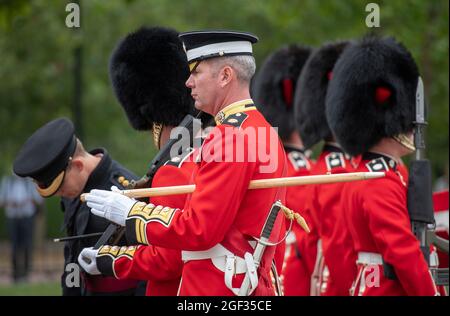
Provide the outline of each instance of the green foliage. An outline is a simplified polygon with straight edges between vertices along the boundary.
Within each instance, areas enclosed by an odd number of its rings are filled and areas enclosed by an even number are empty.
[[[137,133],[130,127],[122,110],[112,92],[108,77],[108,62],[111,52],[120,38],[143,25],[163,25],[183,31],[205,28],[227,28],[250,31],[258,35],[261,41],[255,46],[255,54],[258,64],[273,50],[288,43],[300,43],[316,47],[327,41],[360,37],[373,30],[366,28],[366,4],[373,1],[351,0],[342,1],[328,0],[260,0],[256,1],[228,0],[218,1],[196,0],[133,0],[88,0],[80,0],[81,18],[81,29],[70,29],[65,26],[67,1],[36,0],[32,1],[4,1],[0,2],[0,77],[2,81],[0,88],[0,144],[1,148],[0,175],[9,173],[15,155],[22,144],[33,131],[46,122],[58,116],[73,117],[73,50],[81,44],[83,52],[83,140],[87,148],[99,146],[106,147],[113,157],[139,175],[145,173],[148,162],[155,153],[149,133]],[[443,169],[448,159],[448,0],[423,1],[419,0],[377,0],[381,10],[381,27],[375,31],[381,34],[394,36],[408,47],[416,58],[424,78],[429,107],[428,154],[436,171]]]
[[[41,283],[25,284],[27,283],[22,284],[6,286],[0,286],[0,296],[61,296],[61,287],[59,282],[53,282],[51,283]]]

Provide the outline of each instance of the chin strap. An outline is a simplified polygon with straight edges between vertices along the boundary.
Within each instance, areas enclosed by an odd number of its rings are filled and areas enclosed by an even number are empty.
[[[416,149],[412,140],[404,134],[401,134],[397,135],[392,137],[392,138],[399,143],[408,149],[412,151],[415,151]]]
[[[163,125],[160,123],[153,123],[152,129],[153,135],[153,137],[154,143],[157,149],[160,149],[161,131],[162,133]]]

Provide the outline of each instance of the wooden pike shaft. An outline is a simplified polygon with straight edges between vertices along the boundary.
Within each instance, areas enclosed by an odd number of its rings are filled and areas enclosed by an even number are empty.
[[[385,176],[385,172],[356,172],[354,173],[349,173],[325,175],[302,176],[294,177],[287,177],[268,179],[264,179],[252,180],[249,185],[249,189],[261,189],[277,187],[286,187],[313,184],[320,184],[344,182],[348,182],[361,180],[365,180],[383,177]],[[195,188],[194,184],[188,185],[162,187],[127,190],[123,190],[119,192],[132,198],[163,196],[182,194],[188,194],[194,192]],[[82,194],[80,198],[84,203],[85,200],[85,194]]]

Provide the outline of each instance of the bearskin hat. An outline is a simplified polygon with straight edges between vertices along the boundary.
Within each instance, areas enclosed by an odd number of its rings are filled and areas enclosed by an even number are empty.
[[[176,30],[159,27],[143,27],[135,32],[130,34],[120,41],[111,56],[109,70],[110,79],[116,96],[124,110],[132,127],[138,130],[150,130],[154,123],[160,123],[164,125],[177,126],[186,114],[194,114],[193,100],[190,94],[190,90],[184,85],[190,74],[185,51]]]
[[[293,103],[296,85],[298,77],[311,51],[310,48],[297,45],[289,45],[278,50],[269,56],[264,62],[261,68],[252,81],[252,96],[257,107],[272,126],[277,127],[281,139],[287,139],[295,129],[295,123],[293,117]]]
[[[307,61],[304,68],[299,77],[296,90],[298,92],[295,97],[294,104],[294,112],[295,120],[305,148],[309,148],[322,140],[330,138],[332,136],[326,120],[325,111],[325,100],[329,82],[333,75],[332,71],[335,63],[349,42],[345,41],[339,42],[327,43],[313,52]]]
[[[416,63],[408,50],[401,44],[391,37],[383,38],[368,36],[348,47],[334,67],[332,80],[329,87],[326,100],[326,111],[328,122],[337,140],[348,153],[354,155],[365,152],[385,137],[392,137],[412,131],[415,111],[415,96],[419,73]]]

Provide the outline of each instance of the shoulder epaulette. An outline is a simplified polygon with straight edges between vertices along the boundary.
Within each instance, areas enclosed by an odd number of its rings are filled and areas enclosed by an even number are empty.
[[[239,113],[232,114],[227,117],[223,122],[222,124],[225,124],[230,125],[235,127],[240,128],[245,120],[246,120],[248,116],[249,115],[244,112],[237,112]]]

